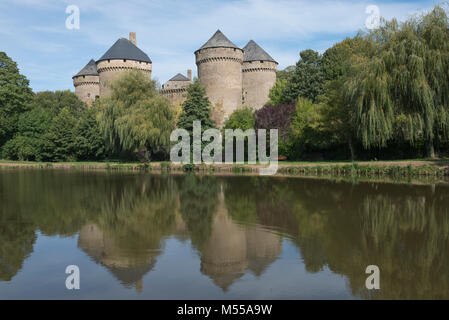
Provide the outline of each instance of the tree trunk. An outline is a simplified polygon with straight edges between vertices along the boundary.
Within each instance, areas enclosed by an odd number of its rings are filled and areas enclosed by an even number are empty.
[[[426,143],[427,154],[426,155],[427,157],[432,159],[435,158],[435,151],[433,141],[429,141],[429,139]]]
[[[151,149],[148,147],[146,147],[145,159],[146,161],[144,162],[150,162],[151,160],[152,152],[151,154]]]
[[[349,137],[348,140],[348,145],[350,152],[351,156],[351,160],[352,162],[355,158],[354,148],[352,142],[352,137]]]

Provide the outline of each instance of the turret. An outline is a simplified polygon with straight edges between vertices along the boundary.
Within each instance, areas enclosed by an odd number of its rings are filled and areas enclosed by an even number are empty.
[[[152,62],[149,57],[149,56],[136,46],[136,34],[132,32],[130,34],[130,40],[123,38],[119,39],[97,62],[97,70],[99,75],[100,85],[100,96],[107,96],[111,93],[110,85],[118,76],[124,72],[136,69],[142,71],[151,80]]]
[[[97,72],[97,67],[95,62],[92,58],[92,60],[74,76],[72,77],[76,95],[80,100],[84,102],[90,106],[95,99],[99,97],[99,76]]]
[[[222,120],[226,119],[233,111],[241,106],[242,100],[242,72],[243,50],[239,48],[234,44],[218,29],[217,32],[199,49],[195,52],[196,62],[198,69],[198,76],[201,83],[205,86],[207,95],[212,104],[213,111],[221,113],[219,117],[215,116],[217,121],[218,126],[222,126]]]
[[[243,95],[245,105],[252,107],[257,110],[263,107],[269,101],[269,92],[275,83],[276,81],[276,74],[278,63],[256,43],[251,39],[243,49],[244,53],[242,71]]]

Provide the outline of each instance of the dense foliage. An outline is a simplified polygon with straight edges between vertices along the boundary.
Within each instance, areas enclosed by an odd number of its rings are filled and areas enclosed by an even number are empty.
[[[278,80],[270,93],[270,109],[274,116],[277,106],[284,103],[296,103],[297,109],[291,120],[291,127],[286,138],[291,159],[354,159],[435,157],[435,148],[437,153],[444,156],[449,150],[449,27],[447,11],[437,5],[431,12],[399,23],[395,20],[383,22],[379,28],[368,33],[362,33],[338,43],[321,55],[311,50],[302,51],[300,59],[295,67],[278,72]]]
[[[353,120],[356,124],[356,132],[364,147],[386,146],[396,133],[413,145],[420,140],[426,144],[427,156],[434,157],[434,143],[441,139],[447,139],[449,131],[449,41],[448,18],[444,10],[438,7],[427,15],[409,20],[400,25],[394,20],[385,23],[379,29],[364,37],[375,45],[373,51],[357,56],[350,72],[351,77],[345,82],[345,99],[354,110]]]
[[[224,127],[226,129],[240,129],[244,131],[248,129],[255,129],[255,121],[254,112],[252,108],[243,106],[243,107],[235,110],[229,117],[225,122]]]
[[[285,141],[289,137],[292,118],[295,108],[295,104],[287,104],[283,105],[277,105],[275,106],[267,105],[260,109],[255,112],[255,129],[278,129],[279,134],[279,138]]]
[[[24,76],[20,74],[16,63],[9,57],[4,52],[0,52],[0,148],[8,140],[12,138],[17,131],[18,127],[18,119],[21,113],[26,111],[33,97],[33,93],[29,86],[29,81]]]
[[[99,112],[97,116],[109,153],[130,155],[134,152],[141,151],[145,152],[145,158],[149,159],[161,157],[165,157],[169,152],[170,140],[170,134],[174,128],[175,122],[175,109],[166,98],[160,96],[156,89],[156,82],[150,80],[142,73],[138,71],[126,72],[112,84],[112,93],[110,97],[104,98],[98,102]]]
[[[1,150],[4,158],[16,160],[45,161],[97,160],[104,157],[104,149],[98,125],[94,117],[94,109],[88,109],[71,91],[58,91],[54,92],[43,92],[36,94],[28,107],[29,111],[23,112],[18,119],[17,131],[13,138],[7,141]]]
[[[94,160],[109,158],[135,159],[136,154],[144,154],[146,159],[158,160],[167,159],[170,133],[176,127],[185,129],[192,135],[194,120],[201,121],[201,131],[216,127],[227,129],[279,129],[279,153],[291,160],[334,160],[357,159],[363,160],[417,158],[449,155],[449,22],[447,10],[437,5],[433,10],[400,23],[395,20],[383,21],[378,29],[347,38],[331,47],[322,54],[310,49],[301,51],[297,64],[278,71],[277,80],[270,92],[268,104],[256,112],[245,106],[234,111],[222,126],[214,115],[222,113],[221,106],[212,107],[205,89],[197,79],[187,88],[187,98],[179,111],[158,93],[156,83],[147,79],[138,71],[127,72],[113,84],[111,97],[98,99],[90,109],[70,91],[43,92],[33,95],[26,78],[20,74],[16,63],[0,51],[0,151],[3,158],[41,161]]]
[[[196,80],[187,88],[187,97],[186,101],[182,104],[182,112],[179,118],[177,125],[178,128],[186,129],[191,135],[193,131],[193,121],[201,121],[201,131],[203,132],[208,129],[215,127],[215,124],[211,118],[211,103],[206,95],[206,91],[203,85],[202,86],[198,79],[194,79]]]
[[[173,106],[158,94],[155,83],[145,79],[141,72],[129,72],[112,84],[113,92],[110,97],[98,100],[89,108],[70,91],[40,92],[33,96],[32,91],[28,101],[17,99],[14,109],[9,108],[10,103],[0,110],[5,116],[6,122],[2,122],[2,133],[8,130],[9,138],[0,150],[2,158],[14,160],[45,161],[78,161],[101,160],[122,155],[128,160],[136,159],[135,152],[143,150],[146,157],[166,157],[168,153],[169,137],[175,123]],[[14,123],[11,130],[6,124]],[[3,110],[10,110],[9,114]],[[13,68],[13,74],[17,70]]]
[[[311,100],[315,102],[318,96],[323,93],[323,88],[324,78],[322,64],[322,58],[318,52],[309,49],[301,52],[300,55],[301,59],[297,62],[296,67],[292,74],[289,82],[288,82],[284,91],[284,101],[281,103],[288,103],[295,102],[300,96]]]

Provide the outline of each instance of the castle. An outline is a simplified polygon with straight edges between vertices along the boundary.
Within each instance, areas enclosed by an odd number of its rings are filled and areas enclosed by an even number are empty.
[[[234,44],[218,29],[215,34],[202,46],[195,53],[199,81],[205,86],[207,95],[212,104],[214,116],[219,126],[236,109],[243,105],[251,107],[257,110],[264,106],[268,101],[269,92],[276,80],[276,74],[278,63],[256,43],[252,40],[242,49]],[[143,72],[151,79],[152,67],[152,62],[148,55],[138,48],[136,42],[136,33],[130,32],[129,40],[121,37],[98,61],[92,60],[79,72],[73,78],[76,95],[83,101],[90,105],[96,98],[110,95],[109,84],[122,73],[129,70],[137,69]],[[175,105],[182,104],[186,97],[187,88],[192,81],[192,71],[187,69],[187,76],[178,74],[163,84],[160,93],[167,98]]]

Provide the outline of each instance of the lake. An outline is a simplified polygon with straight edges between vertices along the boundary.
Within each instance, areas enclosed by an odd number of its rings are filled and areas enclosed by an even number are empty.
[[[0,171],[0,299],[449,299],[449,186],[444,184],[428,185],[337,181],[300,178],[246,176],[172,175],[124,172],[61,170],[4,170]],[[380,290],[368,290],[365,285],[368,265],[377,265],[380,271]],[[80,269],[80,290],[66,289],[66,268],[74,264]]]

